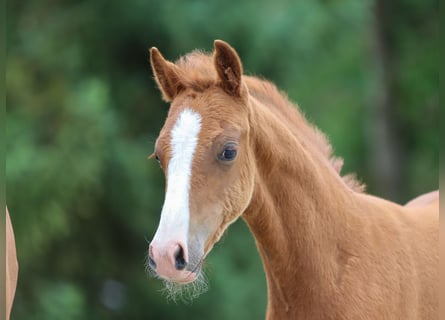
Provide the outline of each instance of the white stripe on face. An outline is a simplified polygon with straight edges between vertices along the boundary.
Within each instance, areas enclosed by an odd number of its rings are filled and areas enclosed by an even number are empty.
[[[157,242],[165,244],[171,240],[182,242],[187,246],[190,211],[189,213],[189,200],[190,182],[193,158],[198,141],[198,138],[201,127],[201,118],[200,114],[190,109],[184,109],[180,114],[171,132],[171,158],[168,165],[167,180],[168,181],[166,195],[158,229],[154,238]]]

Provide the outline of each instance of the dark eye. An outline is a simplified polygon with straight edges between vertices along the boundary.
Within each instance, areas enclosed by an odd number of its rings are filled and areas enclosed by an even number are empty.
[[[222,161],[232,161],[236,158],[237,152],[237,145],[232,143],[225,145],[224,150],[218,155],[218,159]]]
[[[159,156],[155,153],[154,153],[148,158],[153,159],[153,158],[158,162],[159,166],[161,166],[162,168],[161,162]]]
[[[155,155],[155,159],[158,163],[161,168],[163,168],[161,161],[158,155]]]

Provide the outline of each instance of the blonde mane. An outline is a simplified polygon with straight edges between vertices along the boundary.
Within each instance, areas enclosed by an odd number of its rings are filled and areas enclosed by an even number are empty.
[[[291,128],[293,132],[301,132],[306,140],[310,142],[310,148],[314,150],[320,155],[327,159],[336,172],[340,175],[343,164],[343,159],[333,155],[333,149],[325,134],[307,121],[297,104],[290,102],[286,94],[278,90],[274,84],[266,80],[250,76],[242,76],[248,88],[249,94],[281,115],[281,119]],[[175,64],[178,68],[179,83],[186,88],[201,92],[216,85],[218,77],[213,64],[213,59],[211,55],[202,51],[196,50],[178,59]],[[341,177],[348,187],[357,192],[363,192],[365,188],[364,184],[357,180],[355,174],[348,174]]]

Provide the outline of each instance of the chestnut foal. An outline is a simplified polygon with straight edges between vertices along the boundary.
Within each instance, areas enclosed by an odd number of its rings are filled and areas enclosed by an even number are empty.
[[[438,191],[425,195],[404,206],[366,194],[352,176],[339,176],[342,160],[331,157],[331,147],[323,134],[307,122],[297,108],[269,82],[243,75],[241,62],[235,50],[225,42],[216,40],[212,56],[195,51],[172,63],[164,59],[156,47],[150,50],[151,65],[164,100],[171,103],[169,114],[157,140],[153,156],[158,160],[166,175],[166,193],[159,226],[149,249],[148,263],[157,275],[169,282],[187,284],[197,280],[204,259],[229,225],[241,216],[246,221],[256,241],[267,277],[268,295],[267,319],[437,319],[438,305]]]

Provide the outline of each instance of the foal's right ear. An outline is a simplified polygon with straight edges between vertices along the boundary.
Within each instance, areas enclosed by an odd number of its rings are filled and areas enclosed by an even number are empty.
[[[175,98],[182,88],[179,78],[179,74],[178,69],[176,65],[168,61],[164,58],[160,52],[155,46],[150,49],[150,59],[151,65],[155,78],[159,88],[162,92],[163,98],[166,102],[171,102]]]
[[[225,91],[230,94],[236,96],[241,96],[242,90],[243,89],[242,82],[242,75],[243,71],[241,61],[236,51],[227,43],[221,40],[214,40],[214,65],[217,72],[219,78],[220,84]]]

